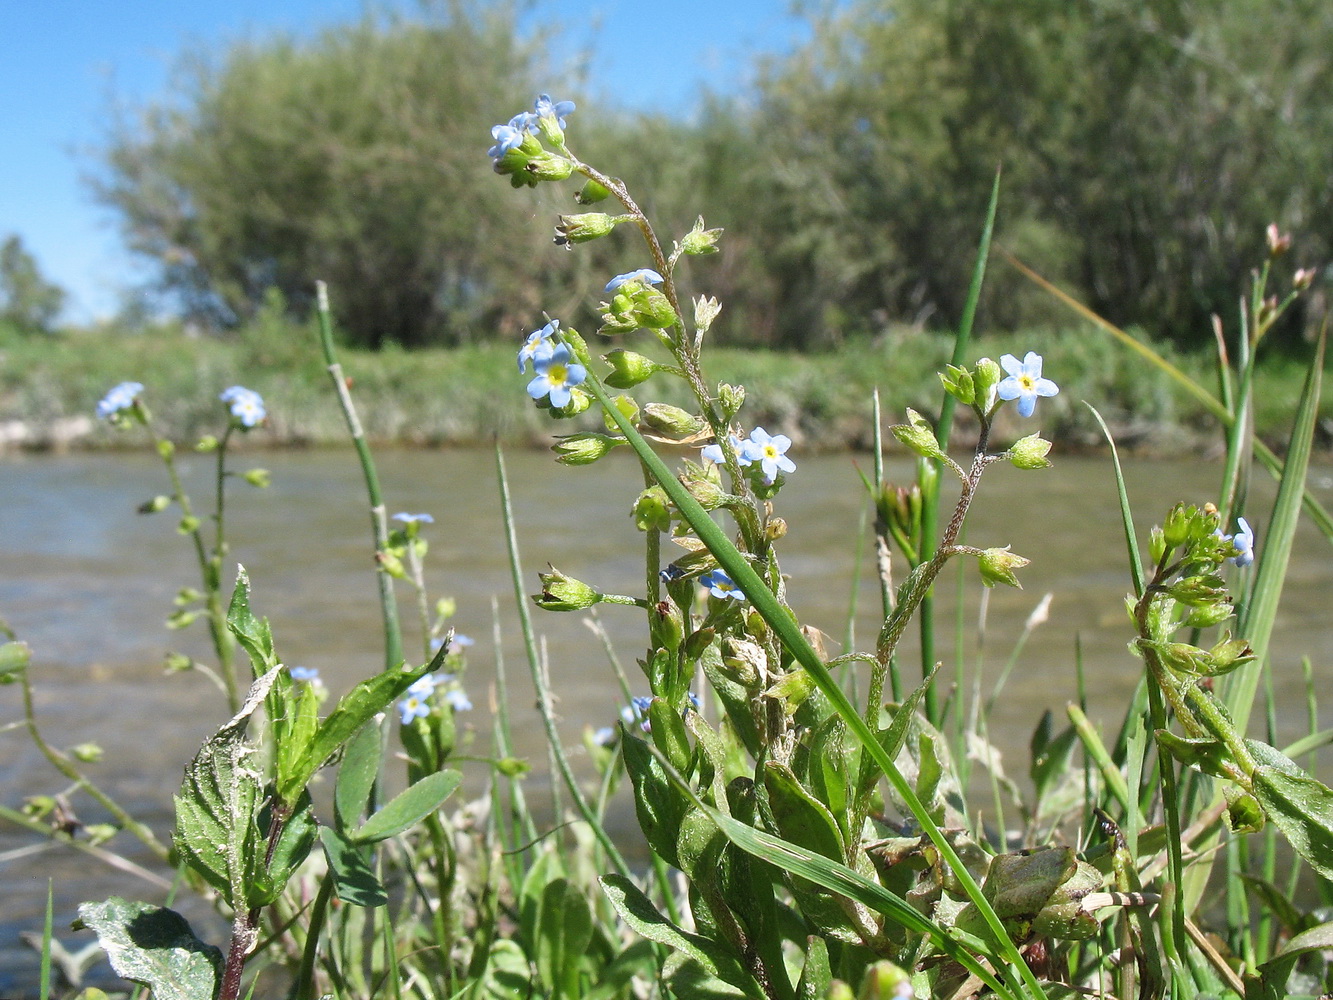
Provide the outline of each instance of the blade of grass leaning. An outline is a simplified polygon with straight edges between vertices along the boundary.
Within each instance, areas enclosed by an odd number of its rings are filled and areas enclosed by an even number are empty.
[[[1251,644],[1255,659],[1232,674],[1226,687],[1226,698],[1237,732],[1244,734],[1262,670],[1264,666],[1297,528],[1317,419],[1326,341],[1326,330],[1319,340],[1305,383],[1295,419],[1285,465],[1262,548],[1257,551],[1255,582],[1237,631]]]
[[[1225,426],[1231,428],[1234,417],[1219,400],[1187,375],[1158,354],[1150,347],[1104,319],[1065,292],[1036,273],[1007,252],[1001,251],[1006,260],[1021,273],[1095,326],[1111,335],[1165,373]],[[1333,517],[1310,491],[1305,490],[1303,500],[1306,509],[1323,535],[1333,542]],[[1254,454],[1275,479],[1282,479],[1283,461],[1259,439],[1253,439]]]
[[[1045,996],[1035,976],[1003,928],[995,911],[913,790],[849,700],[794,621],[725,533],[686,489],[612,401],[590,366],[584,386],[593,394],[652,475],[715,558],[808,674],[884,773],[891,786],[956,874],[969,900],[974,903],[1000,947],[1002,960],[1016,968],[1032,998]]]
[[[1144,587],[1143,570],[1127,491],[1115,441],[1105,421],[1095,407],[1085,401],[1085,405],[1090,410],[1100,427],[1110,447],[1131,573],[1136,597],[1142,597]]]
[[[591,807],[579,786],[559,739],[548,697],[540,696],[543,688],[538,647],[524,590],[509,485],[502,453],[497,444],[495,449],[502,515],[516,605],[534,686],[539,693],[538,703],[551,755],[582,819],[586,822],[618,872],[629,877],[630,869]],[[606,401],[607,409],[615,409]]]

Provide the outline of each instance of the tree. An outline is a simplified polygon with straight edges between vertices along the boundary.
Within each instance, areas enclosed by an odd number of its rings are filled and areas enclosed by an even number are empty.
[[[179,103],[154,105],[117,121],[105,150],[106,174],[97,186],[100,198],[118,211],[129,247],[157,264],[160,290],[173,296],[187,315],[226,327],[247,320],[261,308],[269,289],[279,289],[294,314],[308,311],[316,279],[328,280],[339,324],[354,339],[369,344],[459,343],[538,312],[541,289],[527,279],[534,243],[550,237],[521,225],[525,207],[491,175],[485,153],[490,125],[533,101],[534,50],[517,40],[513,10],[505,4],[480,12],[462,0],[425,6],[420,15],[368,15],[357,23],[329,29],[307,43],[279,37],[233,44],[215,60],[197,52],[187,56],[180,71]]]
[[[24,332],[47,333],[64,305],[66,294],[62,288],[46,280],[41,274],[34,257],[24,248],[21,238],[17,235],[9,235],[0,246],[0,320]]]

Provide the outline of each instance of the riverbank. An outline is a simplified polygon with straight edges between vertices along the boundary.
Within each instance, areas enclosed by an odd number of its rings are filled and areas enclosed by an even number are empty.
[[[145,400],[161,433],[182,442],[217,430],[221,409],[217,392],[238,382],[263,394],[269,417],[264,433],[248,436],[253,446],[317,446],[343,443],[347,434],[311,329],[294,326],[268,327],[223,340],[170,329],[132,335],[84,333],[0,340],[0,451],[108,449],[128,445],[126,438],[92,418],[94,406],[109,387],[127,379],[145,384]],[[871,394],[878,387],[886,422],[898,420],[906,407],[936,413],[941,395],[936,375],[947,359],[951,341],[940,334],[901,328],[872,341],[849,343],[833,354],[805,355],[721,349],[708,352],[705,361],[709,378],[747,387],[742,422],[788,435],[807,449],[864,448],[871,439]],[[367,434],[376,442],[418,446],[446,446],[500,440],[508,444],[544,443],[553,426],[529,401],[515,363],[516,346],[483,345],[446,350],[364,352],[344,349],[341,358]],[[1121,446],[1150,455],[1195,454],[1220,444],[1214,421],[1166,376],[1101,332],[1087,328],[991,337],[977,342],[974,356],[1038,351],[1062,393],[1040,405],[1037,427],[1063,451],[1100,447],[1103,439],[1085,400],[1103,414]],[[1279,446],[1286,440],[1304,372],[1296,360],[1269,357],[1258,375],[1256,426],[1261,436]],[[682,383],[661,376],[633,390],[637,400],[689,405]],[[1169,359],[1205,387],[1216,384],[1208,357],[1172,354]],[[1015,437],[1036,429],[1010,414],[999,432]],[[646,336],[603,342],[605,351],[621,345],[649,353]],[[589,415],[567,424],[569,431],[599,427],[597,418]]]

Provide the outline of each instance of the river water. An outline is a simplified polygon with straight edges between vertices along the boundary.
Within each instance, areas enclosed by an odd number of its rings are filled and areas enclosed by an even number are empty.
[[[138,516],[137,505],[168,488],[161,465],[150,455],[15,456],[0,463],[0,615],[31,648],[39,716],[49,741],[60,746],[96,741],[106,753],[91,775],[165,837],[181,768],[228,713],[220,696],[200,674],[164,676],[160,665],[168,649],[208,657],[203,623],[177,633],[162,627],[179,587],[199,584],[191,547],[174,529],[175,515]],[[1028,640],[991,718],[990,733],[1017,778],[1027,769],[1023,747],[1044,708],[1057,712],[1077,696],[1076,661],[1082,663],[1089,714],[1113,731],[1138,674],[1123,603],[1129,579],[1110,459],[1060,457],[1053,469],[1025,473],[1000,465],[989,470],[968,521],[967,542],[984,547],[1007,544],[1033,562],[1021,575],[1025,590],[990,591],[982,627],[976,574],[964,576],[961,617],[957,612],[958,577],[946,572],[939,587],[941,658],[953,666],[956,622],[969,689],[979,670],[988,693],[1042,595],[1053,592],[1049,618]],[[235,468],[264,465],[272,470],[272,488],[259,491],[238,480],[229,484],[230,559],[248,567],[255,611],[271,619],[279,653],[288,664],[316,667],[335,694],[383,665],[365,492],[351,451],[287,452],[240,455]],[[387,451],[376,456],[390,511],[429,512],[427,580],[432,595],[457,599],[457,629],[474,639],[465,684],[475,704],[476,752],[486,752],[496,655],[505,657],[518,750],[535,764],[528,795],[537,798],[546,782],[545,751],[523,655],[503,538],[494,454],[489,450]],[[642,589],[641,543],[628,515],[640,479],[630,456],[617,454],[587,469],[564,469],[542,451],[507,454],[527,594],[547,562],[608,592],[633,594]],[[780,550],[791,602],[804,621],[829,634],[831,656],[845,639],[857,582],[853,637],[858,649],[871,647],[879,622],[857,462],[869,469],[867,456],[805,457],[775,505],[791,529]],[[120,894],[161,901],[161,893],[69,850],[33,850],[34,837],[0,823],[0,878],[6,904],[0,920],[0,995],[23,993],[35,964],[14,946],[18,930],[40,927],[48,877],[55,880],[56,928],[67,927],[78,901]],[[1333,624],[1326,612],[1333,575],[1333,549],[1304,524],[1288,578],[1271,658],[1282,742],[1306,731],[1301,656],[1313,657],[1317,690],[1330,689],[1323,651],[1333,645]],[[576,756],[582,727],[611,724],[620,706],[614,674],[584,615],[534,613],[546,645],[564,733]],[[1204,461],[1131,462],[1125,471],[1141,538],[1178,498],[1200,503],[1215,497],[1221,467]],[[64,783],[17,731],[0,732],[0,802],[15,809],[27,795],[63,791]],[[632,608],[606,607],[601,616],[617,654],[637,682],[635,658],[643,653],[642,616]],[[198,508],[211,509],[210,457],[186,456],[183,471]],[[1262,543],[1273,486],[1257,471],[1249,511]],[[19,687],[0,687],[0,727],[22,717]],[[1311,481],[1325,502],[1333,501],[1333,475],[1320,468]],[[911,636],[902,650],[909,675],[920,670]],[[911,466],[902,462],[887,469],[890,480],[908,482]],[[80,819],[98,821],[97,808],[83,804]],[[122,836],[112,844],[139,857]]]

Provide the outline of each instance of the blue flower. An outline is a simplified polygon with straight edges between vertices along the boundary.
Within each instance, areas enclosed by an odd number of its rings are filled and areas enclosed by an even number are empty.
[[[144,388],[142,383],[126,381],[117,385],[110,390],[96,406],[96,415],[103,419],[109,419],[120,412],[131,408]]]
[[[1238,567],[1244,567],[1253,563],[1255,557],[1254,548],[1255,539],[1253,530],[1245,518],[1241,516],[1238,520],[1239,529],[1231,540],[1238,553],[1230,560]]]
[[[266,417],[266,412],[262,398],[258,393],[239,385],[228,387],[219,396],[220,400],[228,404],[231,415],[243,428],[250,429],[262,423]]]
[[[725,458],[720,443],[716,442],[701,448],[701,458],[718,465],[725,465]],[[732,449],[737,455],[738,463],[743,466],[751,464],[751,460],[746,454],[739,439],[734,435],[729,435],[728,439]]]
[[[649,268],[641,268],[634,271],[618,275],[609,281],[605,287],[606,292],[612,292],[627,282],[636,281],[641,281],[653,284],[660,284],[665,279],[657,272]]]
[[[727,573],[719,568],[701,576],[699,580],[701,585],[708,587],[711,595],[720,599],[744,599],[744,595]]]
[[[559,327],[560,320],[552,320],[543,327],[529,334],[518,354],[518,369],[521,374],[525,371],[529,360],[536,361],[537,357],[547,356],[554,350],[555,346],[553,339]]]
[[[311,668],[299,666],[289,667],[289,673],[292,679],[299,682],[314,683],[319,681],[319,672],[318,668]]]
[[[1003,400],[1019,399],[1018,413],[1025,418],[1033,415],[1038,397],[1049,397],[1057,395],[1060,388],[1052,381],[1042,377],[1042,356],[1030,351],[1021,363],[1012,355],[1002,355],[1000,362],[1008,376],[997,385],[997,396]]]
[[[527,386],[527,392],[534,400],[549,397],[551,406],[558,409],[568,405],[571,399],[571,388],[583,382],[586,377],[586,370],[582,365],[569,361],[572,355],[568,345],[560,344],[548,355],[534,357],[533,362],[536,375]]]
[[[775,481],[779,472],[794,472],[796,467],[794,462],[785,455],[792,443],[786,435],[771,436],[762,428],[756,427],[741,447],[741,456],[746,460],[745,464],[760,462],[766,484],[771,484]]]
[[[575,111],[575,104],[571,101],[565,101],[553,102],[548,94],[540,94],[534,104],[535,116],[539,118],[556,118],[559,126],[562,131],[566,128],[565,116]]]
[[[430,713],[429,699],[434,692],[437,681],[432,675],[425,675],[416,681],[407,689],[406,696],[398,702],[398,706],[402,725],[408,725],[413,719],[424,717]]]
[[[488,150],[488,156],[497,161],[503,158],[508,152],[521,146],[526,135],[533,129],[534,117],[531,113],[522,112],[512,118],[507,125],[495,125],[492,129],[492,136],[497,143]]]
[[[473,705],[465,692],[460,688],[453,688],[445,692],[444,697],[445,700],[455,712],[465,711],[469,711],[473,709]]]
[[[400,512],[392,515],[392,519],[409,524],[421,523],[430,524],[434,522],[434,517],[427,513],[420,513],[416,514]]]
[[[602,747],[610,747],[615,743],[617,732],[611,727],[607,726],[598,728],[592,735],[592,739],[595,744]]]

